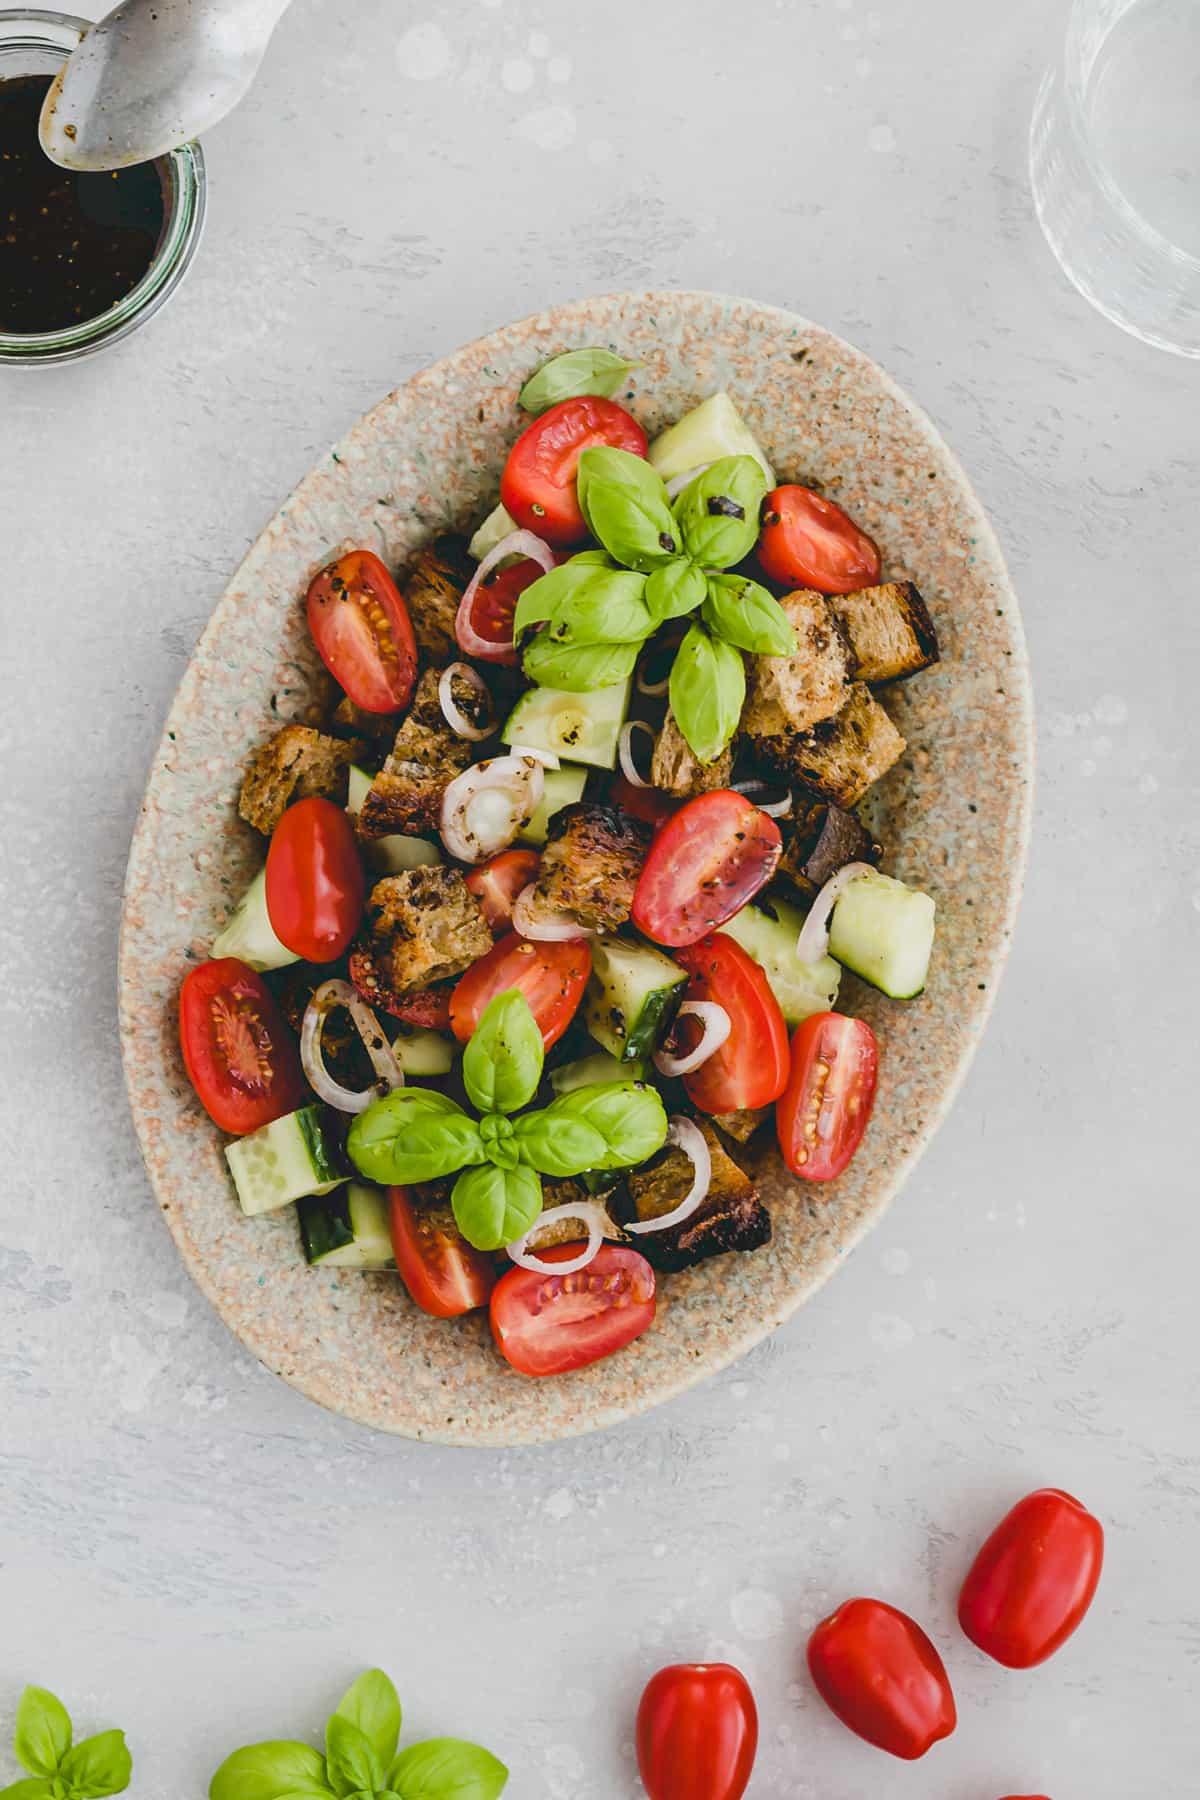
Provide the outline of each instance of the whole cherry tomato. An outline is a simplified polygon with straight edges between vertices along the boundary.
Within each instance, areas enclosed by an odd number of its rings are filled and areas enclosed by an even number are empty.
[[[948,1674],[935,1646],[917,1623],[901,1611],[875,1599],[857,1598],[847,1601],[816,1627],[808,1643],[808,1664],[814,1682],[823,1699],[842,1722],[867,1741],[901,1759],[916,1760],[953,1731],[958,1720]]]
[[[394,1186],[388,1189],[390,1205],[390,1232],[397,1269],[412,1299],[423,1311],[439,1318],[453,1318],[486,1305],[497,1279],[490,1258],[468,1245],[457,1229],[449,1204],[425,1203],[420,1191]]]
[[[724,1008],[730,1020],[730,1031],[724,1042],[694,1071],[684,1076],[685,1088],[694,1107],[713,1115],[767,1106],[778,1098],[789,1076],[789,1056],[786,1024],[764,971],[732,937],[716,931],[696,944],[679,948],[674,959],[691,974],[685,1000],[714,1002]]]
[[[384,563],[371,551],[351,551],[319,571],[308,589],[307,610],[309,629],[323,662],[354,704],[368,713],[389,713],[407,705],[415,683],[417,662],[415,638],[405,602]]]
[[[326,798],[301,799],[285,811],[272,836],[266,860],[266,903],[271,926],[285,946],[308,962],[319,964],[335,961],[347,950],[361,920],[365,893],[365,879],[350,819],[345,810]]]
[[[690,799],[657,831],[639,878],[632,905],[633,924],[653,941],[671,948],[693,944],[734,915],[774,874],[783,846],[777,823],[739,792],[721,788]]]
[[[984,1652],[1009,1668],[1028,1669],[1049,1658],[1078,1627],[1092,1602],[1102,1570],[1104,1537],[1100,1522],[1069,1494],[1057,1489],[1041,1489],[1023,1498],[999,1523],[977,1554],[961,1591],[957,1615],[965,1634]]]
[[[589,534],[577,499],[576,480],[579,458],[585,449],[607,445],[645,457],[647,446],[646,434],[636,420],[612,400],[589,395],[558,402],[532,422],[512,446],[501,480],[501,501],[518,525],[533,532],[555,548],[582,543]]]
[[[654,1675],[644,1691],[637,1717],[637,1750],[640,1775],[651,1800],[741,1800],[750,1778],[757,1750],[758,1724],[755,1702],[746,1678],[730,1664],[673,1664]]]
[[[778,1138],[786,1166],[793,1173],[808,1181],[829,1181],[843,1172],[856,1152],[870,1118],[875,1099],[878,1053],[876,1037],[867,1022],[833,1012],[813,1014],[796,1029],[792,1039],[790,1072],[776,1112]]]
[[[223,1131],[247,1134],[302,1106],[306,1092],[296,1042],[260,975],[235,957],[210,960],[191,968],[182,985],[179,1004],[180,1045],[188,1074],[205,1111]]]
[[[764,500],[762,512],[763,527],[757,546],[758,561],[769,578],[782,586],[811,588],[826,594],[846,593],[878,583],[881,567],[877,546],[837,504],[802,486],[786,485],[777,488]]]

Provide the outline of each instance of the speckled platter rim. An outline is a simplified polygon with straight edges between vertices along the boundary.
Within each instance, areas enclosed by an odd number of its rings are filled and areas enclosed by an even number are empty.
[[[265,1365],[319,1404],[378,1429],[440,1443],[495,1446],[550,1441],[610,1425],[671,1398],[741,1356],[792,1314],[884,1213],[950,1107],[989,1015],[1021,892],[1029,835],[1034,749],[1028,667],[1019,613],[996,538],[964,472],[928,418],[867,356],[818,326],[779,308],[703,292],[653,292],[602,296],[565,304],[492,333],[424,370],[365,415],[300,484],[248,553],[200,638],[169,713],[132,839],[119,956],[121,1042],[133,1115],[153,1189],[187,1268],[226,1323]],[[772,1245],[750,1256],[727,1256],[660,1283],[660,1318],[621,1355],[559,1381],[526,1382],[495,1356],[483,1318],[442,1325],[411,1307],[394,1277],[304,1268],[290,1216],[245,1221],[238,1211],[223,1166],[220,1137],[196,1104],[177,1054],[174,997],[190,959],[199,957],[262,853],[233,804],[246,752],[285,717],[303,717],[319,676],[303,627],[301,598],[309,574],[348,541],[373,546],[398,563],[434,533],[476,519],[492,504],[505,449],[520,425],[515,396],[526,374],[556,350],[598,342],[643,359],[625,401],[653,431],[720,385],[730,388],[785,479],[811,478],[851,510],[882,544],[886,575],[914,578],[932,608],[945,652],[940,667],[891,692],[887,702],[910,747],[872,799],[890,870],[930,888],[939,900],[939,941],[926,995],[901,1007],[848,980],[841,1003],[871,1020],[881,1039],[881,1078],[875,1118],[860,1155],[842,1180],[820,1191],[790,1182],[769,1144],[750,1159],[775,1221]]]

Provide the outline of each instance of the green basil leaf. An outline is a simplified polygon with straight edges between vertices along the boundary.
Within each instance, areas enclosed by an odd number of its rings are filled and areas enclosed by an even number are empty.
[[[545,1055],[542,1035],[523,992],[514,988],[496,995],[487,1005],[464,1051],[462,1068],[464,1085],[472,1104],[482,1113],[512,1113],[529,1103],[540,1082]]]
[[[669,685],[669,704],[679,727],[694,754],[703,762],[712,762],[721,754],[737,728],[745,698],[745,670],[740,651],[718,639],[714,639],[702,625],[692,624],[684,638],[672,666]]]
[[[123,1731],[112,1729],[92,1736],[75,1745],[62,1760],[59,1773],[78,1800],[100,1800],[124,1791],[129,1786],[132,1772],[132,1762]]]
[[[534,1170],[520,1165],[509,1169],[486,1165],[463,1172],[453,1186],[451,1200],[456,1223],[466,1241],[479,1250],[497,1250],[525,1235],[540,1214],[542,1207],[541,1179]]]
[[[347,1152],[354,1167],[368,1179],[384,1185],[402,1185],[439,1179],[483,1158],[477,1125],[453,1102],[431,1090],[402,1088],[380,1098],[353,1119],[347,1139]]]
[[[0,1789],[0,1800],[57,1800],[55,1793],[55,1785],[50,1778],[38,1776],[28,1776]]]
[[[584,450],[578,462],[577,491],[582,512],[592,534],[617,561],[627,567],[646,572],[681,553],[680,528],[673,516],[663,480],[645,459],[614,447],[604,446]]]
[[[509,1170],[516,1167],[520,1159],[512,1121],[501,1114],[493,1113],[484,1116],[480,1121],[480,1134],[487,1162],[500,1169]]]
[[[691,612],[703,602],[707,591],[707,579],[704,572],[685,557],[678,557],[656,569],[647,577],[644,598],[646,606],[656,625]]]
[[[795,633],[781,604],[760,584],[739,575],[709,575],[702,617],[714,635],[743,650],[757,655],[785,657],[796,652]]]
[[[63,1703],[47,1689],[30,1684],[21,1694],[15,1719],[14,1750],[18,1761],[35,1776],[51,1777],[56,1773],[72,1742],[71,1720]]]
[[[443,1738],[430,1740],[410,1746],[398,1755],[388,1775],[389,1783],[404,1800],[498,1800],[508,1781],[508,1769],[485,1749],[457,1739]]]
[[[327,1800],[332,1790],[327,1782],[325,1759],[309,1745],[292,1741],[270,1741],[236,1750],[225,1760],[212,1777],[208,1800]]]
[[[569,1124],[585,1124],[602,1138],[605,1152],[586,1166],[595,1169],[614,1169],[632,1166],[646,1160],[666,1143],[668,1120],[658,1091],[647,1083],[631,1081],[588,1085],[558,1097],[541,1116],[561,1130]]]
[[[551,620],[565,601],[594,582],[598,573],[615,571],[616,567],[605,552],[582,552],[540,576],[519,595],[514,615],[513,628],[514,640],[518,641],[523,631],[538,623]]]
[[[346,1692],[335,1710],[335,1715],[346,1719],[356,1726],[370,1742],[382,1767],[386,1767],[395,1755],[402,1721],[401,1707],[395,1686],[385,1672],[379,1669],[370,1669],[359,1676]]]
[[[523,662],[524,672],[531,681],[539,685],[574,692],[587,692],[621,683],[631,675],[641,652],[642,641],[599,645],[579,645],[569,641],[555,641],[544,632],[525,651]]]
[[[589,395],[610,398],[616,393],[632,370],[641,366],[640,362],[631,362],[604,348],[586,348],[563,353],[549,360],[522,386],[517,402],[524,411],[535,415],[564,400]]]
[[[566,1115],[556,1101],[540,1112],[524,1115],[513,1123],[522,1161],[546,1175],[557,1178],[570,1177],[599,1166],[607,1152],[607,1142],[601,1133],[584,1119]]]
[[[385,1762],[376,1752],[365,1732],[347,1717],[336,1712],[329,1718],[326,1729],[326,1754],[327,1778],[336,1795],[345,1798],[361,1791],[373,1792],[376,1787],[382,1784]]]
[[[725,569],[742,560],[752,549],[759,534],[761,504],[766,492],[766,478],[756,459],[745,455],[719,458],[691,482],[675,500],[675,513],[686,552],[694,561],[710,569]]]

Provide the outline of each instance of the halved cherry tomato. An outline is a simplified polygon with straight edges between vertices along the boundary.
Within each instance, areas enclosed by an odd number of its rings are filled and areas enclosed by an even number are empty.
[[[1101,1523],[1070,1495],[1058,1489],[1041,1489],[1023,1498],[999,1523],[977,1554],[961,1591],[957,1615],[965,1634],[984,1652],[1009,1668],[1026,1669],[1041,1663],[1062,1646],[1080,1624],[1094,1597],[1103,1564],[1104,1536]]]
[[[730,1664],[680,1664],[662,1669],[648,1683],[639,1706],[636,1736],[639,1771],[650,1800],[741,1800],[749,1781],[757,1751],[758,1721],[753,1694],[744,1676]]]
[[[650,825],[656,830],[679,811],[680,802],[654,786],[638,788],[621,775],[613,779],[610,795],[612,803],[635,819]]]
[[[346,952],[361,920],[365,895],[365,879],[350,818],[344,810],[328,799],[315,797],[297,802],[285,811],[271,838],[266,861],[266,903],[271,926],[284,945],[308,962],[319,964],[335,961]]]
[[[591,969],[591,951],[586,941],[531,942],[511,932],[466,971],[455,987],[450,1004],[450,1023],[456,1037],[463,1043],[470,1037],[490,1000],[500,993],[514,988],[523,993],[541,1030],[545,1049],[549,1049],[563,1034],[579,1006]]]
[[[484,919],[495,937],[501,936],[511,929],[513,904],[520,892],[536,878],[540,865],[540,854],[532,849],[512,848],[499,853],[470,871],[465,878],[466,886],[479,900]]]
[[[692,974],[685,999],[716,1002],[728,1012],[731,1028],[728,1038],[700,1067],[683,1078],[691,1102],[705,1113],[720,1114],[767,1106],[779,1097],[789,1077],[789,1056],[786,1023],[763,970],[733,938],[718,932],[676,952],[675,960]]]
[[[781,835],[776,822],[741,794],[726,788],[697,796],[685,804],[656,834],[639,879],[631,908],[634,926],[658,943],[672,947],[694,944],[737,912],[772,878],[781,854]]]
[[[412,1299],[423,1311],[439,1318],[453,1318],[487,1305],[497,1278],[489,1258],[466,1243],[458,1231],[449,1205],[424,1205],[413,1201],[406,1188],[389,1187],[391,1237],[397,1268]]]
[[[340,557],[318,573],[307,589],[307,618],[313,641],[324,663],[354,704],[369,713],[388,713],[406,707],[415,684],[417,664],[415,638],[406,605],[388,569],[374,552],[354,550]]]
[[[466,619],[475,636],[475,641],[463,646],[475,659],[510,666],[517,664],[518,653],[513,642],[513,620],[518,599],[523,591],[544,573],[540,564],[532,559],[523,559],[494,571],[477,586],[471,600]],[[480,647],[479,639],[495,647],[486,651]]]
[[[904,1760],[916,1760],[953,1731],[958,1720],[949,1677],[936,1647],[917,1623],[898,1609],[876,1599],[857,1598],[847,1601],[817,1626],[809,1639],[807,1657],[813,1681],[828,1706],[847,1727],[872,1744]]]
[[[829,1181],[842,1173],[856,1152],[870,1118],[875,1098],[878,1058],[877,1039],[865,1021],[830,1012],[811,1015],[796,1030],[792,1038],[790,1075],[777,1107],[777,1134],[784,1161],[793,1174],[810,1181]]]
[[[762,506],[763,527],[757,545],[758,561],[769,578],[784,587],[808,587],[827,594],[846,593],[878,583],[881,567],[878,547],[836,503],[800,485],[783,485],[770,492]]]
[[[450,1002],[453,991],[453,983],[446,984],[395,997],[387,1007],[388,1012],[409,1025],[423,1029],[443,1031],[450,1028]]]
[[[191,969],[182,984],[179,1006],[180,1045],[188,1075],[205,1110],[222,1131],[240,1135],[247,1134],[302,1106],[306,1091],[296,1043],[261,976],[235,957],[207,961]]]
[[[558,402],[530,424],[512,446],[501,480],[501,501],[520,527],[530,530],[557,548],[581,543],[589,534],[575,494],[578,460],[585,449],[607,445],[644,457],[647,449],[647,436],[636,420],[615,402],[592,395]]]
[[[500,1278],[491,1298],[491,1325],[498,1350],[519,1373],[534,1377],[563,1374],[608,1356],[640,1335],[654,1321],[656,1285],[654,1271],[644,1257],[625,1246],[604,1243],[589,1265],[568,1275],[547,1275],[515,1266]],[[538,1253],[548,1263],[568,1260],[580,1253],[579,1243],[556,1246]]]

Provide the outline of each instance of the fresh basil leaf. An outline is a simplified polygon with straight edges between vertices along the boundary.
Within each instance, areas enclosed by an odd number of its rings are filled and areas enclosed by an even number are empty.
[[[745,698],[745,670],[740,651],[718,639],[714,639],[702,625],[692,624],[684,638],[672,666],[669,684],[669,702],[674,718],[694,754],[703,762],[712,762],[721,754],[737,728]]]
[[[760,584],[739,575],[715,574],[708,577],[707,594],[702,611],[702,618],[714,635],[743,650],[757,655],[783,657],[795,654],[795,633],[780,603]]]
[[[691,612],[703,602],[708,587],[705,573],[685,557],[678,557],[656,569],[647,577],[644,598],[646,606],[656,625]]]
[[[464,1086],[473,1105],[482,1113],[511,1113],[529,1103],[541,1079],[544,1057],[543,1038],[524,993],[514,988],[496,995],[487,1005],[464,1051],[462,1067]]]
[[[620,570],[596,582],[562,603],[549,624],[546,635],[554,642],[568,641],[577,645],[604,645],[642,641],[652,633],[657,623],[642,597],[647,578],[632,571]]]
[[[542,633],[525,651],[523,662],[524,672],[531,681],[539,685],[574,692],[588,692],[623,682],[631,675],[641,650],[641,641],[599,645],[579,645],[569,641],[553,641],[548,633]]]
[[[725,569],[742,560],[753,547],[759,534],[761,504],[766,492],[766,481],[762,468],[754,458],[745,455],[720,458],[703,471],[676,497],[675,512],[686,553],[697,563],[709,569]]]
[[[480,1136],[487,1162],[499,1169],[508,1170],[516,1168],[520,1159],[513,1121],[498,1112],[485,1115],[480,1121]]]
[[[75,1745],[62,1760],[59,1773],[76,1800],[101,1800],[124,1791],[129,1786],[132,1772],[132,1761],[123,1730],[111,1729],[90,1737]]]
[[[293,1741],[269,1741],[237,1750],[225,1760],[212,1777],[209,1790],[209,1800],[327,1800],[332,1791],[327,1780],[325,1759],[309,1745]]]
[[[480,1250],[497,1250],[525,1235],[540,1214],[542,1207],[541,1180],[535,1170],[522,1166],[508,1168],[487,1165],[464,1172],[455,1183],[450,1197],[457,1226],[469,1244]]]
[[[55,1790],[55,1782],[50,1778],[30,1775],[0,1789],[0,1800],[58,1800]]]
[[[18,1761],[35,1776],[50,1777],[56,1773],[72,1742],[71,1720],[63,1703],[47,1689],[30,1684],[21,1694],[15,1719],[14,1750]]]
[[[369,1180],[385,1185],[402,1185],[439,1179],[481,1159],[483,1154],[477,1125],[453,1102],[428,1090],[402,1088],[380,1098],[353,1119],[347,1138],[347,1151],[353,1166]],[[430,1106],[430,1098],[439,1104]]]
[[[565,1114],[557,1101],[542,1111],[525,1115],[514,1122],[514,1130],[522,1161],[546,1175],[557,1178],[570,1177],[597,1166],[607,1153],[607,1142],[601,1133],[585,1120]]]
[[[592,534],[617,561],[629,568],[646,572],[680,553],[679,526],[673,516],[663,480],[645,459],[608,445],[585,450],[578,461],[577,490],[580,507]]]
[[[519,596],[514,614],[513,629],[514,640],[518,640],[523,632],[535,624],[551,620],[564,602],[593,583],[600,572],[617,572],[617,567],[604,552],[582,552],[547,572],[529,585]],[[628,577],[630,571],[621,571]]]
[[[647,1083],[631,1081],[588,1085],[558,1097],[541,1115],[560,1129],[583,1124],[596,1132],[603,1141],[603,1154],[585,1166],[594,1170],[630,1167],[651,1157],[666,1141],[669,1123],[658,1091]]]
[[[364,1731],[350,1719],[336,1712],[328,1720],[326,1730],[326,1756],[327,1778],[335,1793],[344,1799],[362,1790],[371,1793],[382,1783],[385,1764]]]
[[[517,402],[524,411],[535,415],[564,400],[588,395],[609,398],[618,391],[631,371],[641,366],[639,362],[631,362],[604,348],[586,348],[563,353],[549,360],[523,385]]]
[[[485,1749],[457,1739],[441,1738],[414,1744],[399,1753],[388,1775],[388,1782],[404,1800],[498,1800],[508,1781],[508,1769]]]
[[[346,1719],[358,1727],[370,1742],[382,1767],[386,1767],[395,1755],[402,1721],[401,1705],[395,1686],[385,1672],[379,1669],[370,1669],[361,1674],[352,1684],[335,1709],[335,1715]]]

